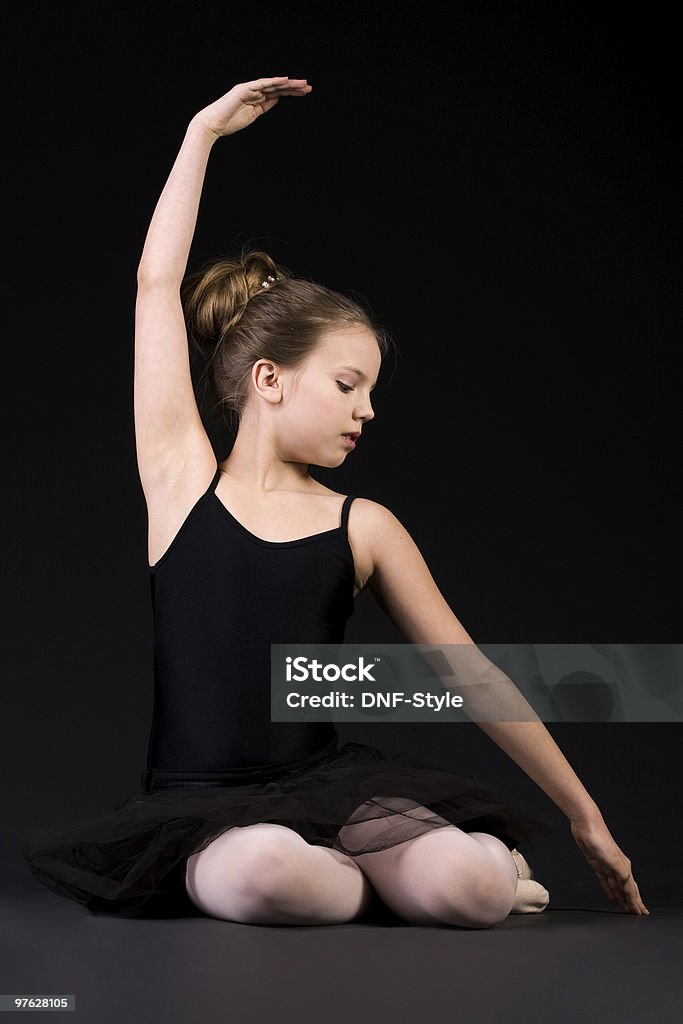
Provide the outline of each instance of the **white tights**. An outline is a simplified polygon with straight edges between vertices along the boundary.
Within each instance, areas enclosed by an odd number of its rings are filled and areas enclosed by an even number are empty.
[[[473,928],[488,927],[504,920],[513,906],[518,879],[516,865],[506,845],[496,837],[482,832],[465,832],[450,823],[385,850],[350,857],[328,847],[310,845],[294,830],[272,823],[261,823],[231,828],[212,841],[205,849],[188,857],[186,868],[186,889],[195,906],[208,915],[232,921],[253,924],[311,925],[345,923],[362,916],[378,898],[405,921],[423,924],[442,924]],[[433,812],[419,806],[412,811],[413,817],[433,816]],[[372,822],[343,827],[342,838],[346,829],[378,827]]]

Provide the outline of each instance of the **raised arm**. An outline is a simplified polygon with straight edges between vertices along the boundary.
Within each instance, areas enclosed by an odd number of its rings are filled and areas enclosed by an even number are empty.
[[[281,76],[238,84],[218,100],[198,112],[190,121],[179,152],[152,216],[137,273],[137,294],[135,320],[134,414],[138,468],[146,496],[168,485],[164,482],[179,474],[185,462],[212,461],[213,453],[198,412],[192,384],[187,338],[179,290],[185,273],[209,154],[216,140],[246,127],[274,106],[281,96],[304,96],[313,88],[304,81]]]
[[[467,667],[472,667],[467,703],[477,711],[476,724],[546,793],[568,818],[573,838],[595,873],[605,894],[632,914],[649,915],[631,871],[631,863],[613,839],[597,805],[585,788],[549,732],[511,680],[498,670],[493,677],[496,710],[504,720],[485,721],[490,689],[482,686],[479,696],[480,663],[488,662],[444,599],[412,537],[395,516],[383,506],[365,499],[357,499],[354,506],[358,529],[368,540],[370,570],[367,584],[378,603],[404,635],[409,643],[439,647],[448,659],[452,658],[451,650],[460,651],[455,673],[463,684],[467,685]]]

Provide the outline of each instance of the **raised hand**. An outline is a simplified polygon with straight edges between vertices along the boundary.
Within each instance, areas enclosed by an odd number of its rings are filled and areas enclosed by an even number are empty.
[[[635,915],[650,915],[641,898],[638,887],[631,871],[631,862],[616,844],[607,827],[601,819],[589,822],[570,821],[570,826],[572,834],[579,848],[594,871],[603,889],[610,900],[619,902],[623,909]]]
[[[263,78],[236,85],[217,100],[202,109],[195,115],[194,120],[203,123],[217,138],[223,136],[232,134],[246,127],[277,104],[281,96],[305,96],[313,89],[306,79],[291,79],[286,76]]]

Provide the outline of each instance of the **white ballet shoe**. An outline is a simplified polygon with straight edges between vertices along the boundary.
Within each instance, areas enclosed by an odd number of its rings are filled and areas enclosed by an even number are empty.
[[[509,913],[514,914],[539,913],[545,909],[549,902],[550,896],[548,890],[538,882],[532,879],[525,879],[519,878],[514,903]]]
[[[510,913],[538,913],[543,911],[549,903],[550,896],[547,889],[535,880],[534,873],[527,861],[519,851],[515,849],[510,851],[517,868],[518,881],[515,899]]]

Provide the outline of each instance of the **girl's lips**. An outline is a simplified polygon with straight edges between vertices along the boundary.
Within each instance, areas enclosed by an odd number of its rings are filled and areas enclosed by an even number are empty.
[[[353,449],[356,447],[356,443],[349,435],[343,434],[342,437],[346,445]]]

